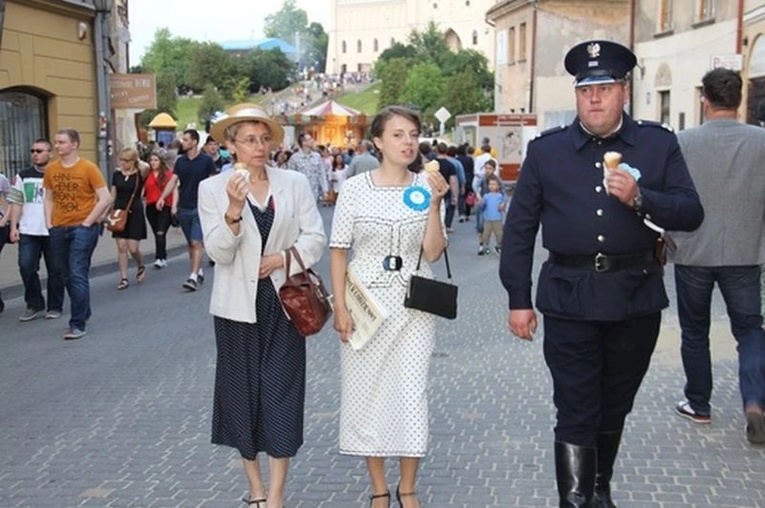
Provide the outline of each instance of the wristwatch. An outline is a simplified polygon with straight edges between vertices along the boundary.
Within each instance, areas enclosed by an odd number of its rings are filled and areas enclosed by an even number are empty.
[[[226,224],[230,225],[235,224],[240,222],[244,219],[241,215],[237,218],[233,218],[226,213],[224,215],[224,219],[226,223]]]
[[[637,192],[633,198],[631,205],[634,210],[639,210],[642,206],[642,194],[640,189],[639,186]]]

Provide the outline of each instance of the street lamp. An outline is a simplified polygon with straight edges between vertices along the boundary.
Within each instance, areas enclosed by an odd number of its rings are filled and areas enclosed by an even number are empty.
[[[95,8],[94,31],[94,39],[96,55],[96,70],[98,113],[98,161],[99,167],[109,178],[111,170],[109,162],[108,150],[110,109],[108,78],[108,73],[104,56],[108,41],[108,32],[104,29],[112,6],[112,0],[92,0]]]

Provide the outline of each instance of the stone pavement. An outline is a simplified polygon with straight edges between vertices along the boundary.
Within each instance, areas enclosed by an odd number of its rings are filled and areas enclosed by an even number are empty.
[[[24,294],[18,268],[18,250],[16,244],[6,244],[0,255],[0,288],[3,292],[4,299]],[[117,253],[116,242],[112,239],[110,231],[104,230],[92,257],[92,270],[95,275],[100,275],[108,272],[117,270]],[[167,235],[167,242],[168,254],[172,256],[185,251],[186,247],[185,239],[180,228],[170,228]],[[154,262],[154,240],[149,227],[149,239],[141,241],[141,249],[145,257],[146,266]],[[41,259],[40,266],[40,273],[41,279],[46,276],[45,263]]]
[[[166,270],[150,270],[144,283],[117,292],[113,272],[92,277],[93,313],[86,338],[69,343],[59,339],[66,322],[41,320],[21,324],[14,318],[24,308],[20,297],[10,298],[0,325],[0,507],[239,507],[247,486],[236,451],[209,444],[215,353],[211,319],[207,313],[209,283],[195,294],[182,293],[180,286],[186,271],[186,255],[179,250]],[[542,333],[531,343],[513,339],[506,331],[505,297],[497,277],[497,256],[476,257],[472,223],[456,224],[449,255],[460,291],[459,316],[455,321],[442,320],[432,361],[429,392],[431,432],[429,455],[422,461],[418,490],[423,507],[556,507],[552,442],[553,410],[549,375],[542,359]],[[683,375],[678,356],[679,336],[673,307],[665,312],[663,330],[654,359],[630,417],[614,475],[613,495],[620,508],[765,507],[765,448],[748,446],[744,438],[733,342],[718,298],[714,303],[715,383],[712,425],[700,426],[677,417],[671,409],[682,394]],[[308,341],[305,443],[292,462],[285,505],[289,508],[358,508],[368,505],[369,486],[362,459],[338,455],[339,361],[335,335],[329,326]],[[393,461],[389,461],[389,484],[395,490],[397,478]],[[104,265],[113,259],[102,239]],[[332,209],[321,209],[328,227]],[[326,277],[327,258],[317,268]],[[545,255],[540,249],[536,268]]]

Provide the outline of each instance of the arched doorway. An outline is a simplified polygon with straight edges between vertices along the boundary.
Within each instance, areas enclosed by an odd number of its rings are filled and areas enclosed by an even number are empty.
[[[460,38],[458,34],[452,29],[447,29],[444,36],[447,45],[451,51],[456,53],[461,50],[463,46]]]
[[[761,35],[756,38],[753,45],[748,64],[748,86],[747,99],[746,122],[750,124],[759,125],[765,125],[765,38]]]
[[[39,93],[26,88],[12,88],[0,91],[0,157],[1,171],[10,178],[20,171],[32,165],[29,150],[35,140],[48,137],[47,97]]]

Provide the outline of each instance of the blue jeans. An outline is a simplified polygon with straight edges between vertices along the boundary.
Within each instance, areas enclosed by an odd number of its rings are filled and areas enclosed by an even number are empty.
[[[760,265],[739,266],[703,267],[675,265],[675,274],[682,342],[681,351],[686,378],[685,395],[694,411],[703,415],[710,415],[710,400],[713,386],[709,341],[711,296],[716,281],[726,304],[732,332],[738,344],[740,390],[744,405],[753,403],[765,408],[765,333],[760,305]]]
[[[70,299],[71,315],[69,326],[73,329],[85,330],[86,322],[91,315],[90,298],[89,275],[92,255],[97,243],[101,230],[100,224],[91,227],[75,226],[54,227],[49,230],[53,258],[61,275]]]
[[[24,298],[28,309],[37,311],[46,309],[46,303],[44,298],[38,273],[41,254],[44,258],[45,264],[48,275],[47,282],[47,296],[48,300],[47,309],[62,312],[65,286],[60,272],[54,261],[51,246],[51,242],[49,236],[41,236],[21,234],[18,246],[18,263],[21,277],[25,290]]]

